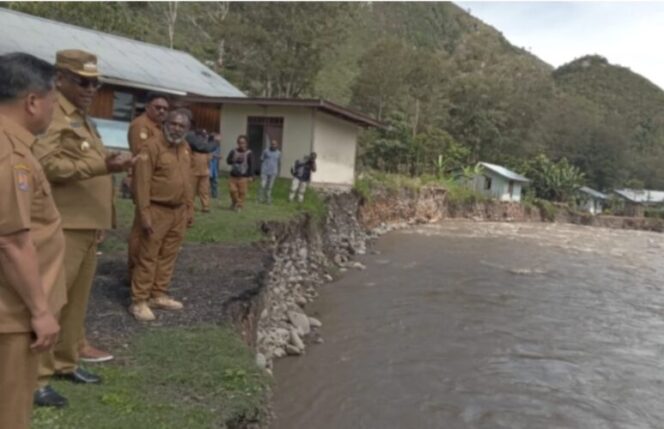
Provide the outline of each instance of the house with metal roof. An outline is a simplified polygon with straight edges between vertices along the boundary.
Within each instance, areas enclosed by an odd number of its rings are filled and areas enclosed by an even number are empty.
[[[56,51],[63,49],[82,49],[95,53],[98,57],[101,80],[104,84],[97,94],[90,111],[107,146],[122,149],[128,148],[126,137],[129,122],[144,110],[144,103],[149,90],[171,95],[173,103],[188,108],[192,111],[196,127],[222,133],[222,151],[226,153],[235,146],[236,137],[247,134],[254,157],[258,157],[271,140],[277,140],[282,148],[282,161],[281,176],[290,178],[289,171],[294,161],[313,151],[318,153],[318,170],[313,176],[313,182],[349,186],[354,182],[357,138],[361,128],[381,126],[371,117],[324,100],[249,98],[225,79],[185,52],[0,8],[0,54],[18,51],[27,52],[50,62],[54,62]]]
[[[664,206],[664,191],[650,190],[622,189],[618,189],[613,191],[614,196],[623,203],[623,214],[630,216],[634,216],[641,217],[645,215],[645,209],[649,207]]]
[[[312,179],[312,183],[320,185],[336,185],[347,187],[354,183],[358,134],[364,128],[382,126],[379,122],[366,115],[324,100],[310,99],[238,98],[221,97],[206,100],[200,99],[192,99],[197,102],[206,102],[219,103],[221,107],[221,122],[222,146],[228,147],[234,144],[237,136],[243,134],[248,137],[249,146],[255,157],[259,157],[271,140],[276,140],[282,148],[281,166],[279,175],[286,178],[290,177],[290,168],[297,160],[312,152],[317,152],[317,170]],[[225,164],[221,168],[228,168]]]
[[[578,199],[579,207],[583,210],[588,212],[594,215],[602,213],[604,205],[609,196],[601,192],[595,190],[586,186],[584,186],[579,189],[577,199]]]
[[[523,176],[502,166],[497,165],[485,162],[479,162],[478,166],[481,173],[476,175],[471,181],[471,185],[474,190],[487,196],[501,201],[516,202],[521,201],[522,188],[528,184],[530,180]]]

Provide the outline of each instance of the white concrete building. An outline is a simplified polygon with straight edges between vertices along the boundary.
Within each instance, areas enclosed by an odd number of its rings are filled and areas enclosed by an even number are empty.
[[[501,166],[484,162],[481,162],[477,164],[481,169],[481,173],[475,176],[470,183],[474,190],[487,196],[501,201],[514,202],[518,202],[521,200],[522,188],[530,182],[530,180],[521,175]]]
[[[595,215],[602,213],[604,204],[608,197],[606,194],[600,192],[588,187],[584,186],[579,189],[578,197],[579,201],[579,207],[583,210]]]
[[[213,100],[221,104],[220,129],[222,136],[222,150],[226,153],[235,146],[238,135],[247,135],[258,168],[260,155],[273,138],[279,142],[282,150],[281,177],[290,178],[290,169],[296,160],[313,152],[317,153],[317,170],[312,177],[312,184],[351,187],[354,181],[358,134],[363,127],[380,126],[380,123],[365,115],[323,100],[258,98],[239,97],[235,98],[220,98]],[[205,102],[201,98],[195,102]],[[222,168],[227,168],[224,162]]]

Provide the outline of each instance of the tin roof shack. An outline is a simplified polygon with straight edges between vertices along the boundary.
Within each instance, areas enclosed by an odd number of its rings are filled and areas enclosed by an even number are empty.
[[[660,207],[664,206],[664,191],[648,190],[622,189],[614,190],[614,194],[622,204],[620,214],[625,216],[640,217],[644,217],[646,209]]]
[[[594,215],[601,214],[603,210],[605,202],[609,196],[605,194],[588,187],[584,186],[579,189],[577,196],[578,205],[581,209]]]
[[[470,182],[472,189],[487,196],[501,201],[516,202],[521,202],[522,188],[528,184],[530,180],[523,176],[504,167],[486,162],[481,162],[477,164],[481,169],[481,173],[476,175]]]
[[[235,146],[237,136],[247,134],[250,148],[256,159],[257,174],[260,168],[259,158],[263,150],[268,147],[271,140],[278,140],[282,151],[280,177],[290,178],[290,168],[296,160],[312,152],[317,152],[317,170],[312,177],[312,185],[342,188],[349,188],[354,184],[358,133],[365,127],[382,127],[381,123],[366,115],[324,100],[314,99],[291,99],[236,97],[219,97],[211,99],[192,99],[196,102],[212,102],[221,104],[221,116],[222,150],[226,153]],[[229,168],[222,162],[222,168]]]
[[[0,8],[0,54],[18,51],[27,52],[53,64],[57,50],[68,49],[84,49],[97,55],[104,85],[99,91],[90,111],[92,117],[102,119],[96,123],[106,145],[114,148],[129,149],[126,139],[128,124],[133,118],[143,112],[145,97],[149,91],[160,92],[177,98],[195,95],[214,97],[244,97],[243,93],[223,78],[187,53],[114,35]],[[191,109],[198,126],[214,131],[219,131],[221,110],[219,104],[199,103],[190,103],[187,107]]]

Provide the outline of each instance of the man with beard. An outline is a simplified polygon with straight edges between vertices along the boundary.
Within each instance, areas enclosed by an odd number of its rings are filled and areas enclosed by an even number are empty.
[[[161,129],[169,108],[169,103],[165,96],[155,93],[151,93],[147,96],[145,112],[133,120],[130,125],[128,132],[128,141],[132,155],[137,156],[144,142],[157,135],[161,134]],[[134,220],[128,241],[128,270],[130,282],[132,277],[132,272],[136,262],[141,230],[140,218],[137,209],[135,209]],[[131,188],[133,193],[135,189],[135,179],[133,178]]]
[[[53,374],[75,383],[96,384],[101,383],[101,378],[84,370],[79,365],[80,349],[85,337],[84,324],[88,301],[97,263],[97,245],[100,234],[112,227],[114,212],[112,173],[126,171],[132,166],[133,158],[116,153],[109,153],[105,148],[96,127],[88,116],[88,111],[100,85],[96,55],[80,50],[63,50],[56,53],[58,101],[51,124],[46,133],[32,148],[52,186],[52,194],[61,215],[65,239],[65,275],[67,291],[67,302],[60,314],[59,320],[61,327],[60,338],[52,353],[45,353],[40,357],[39,374],[39,388],[35,395],[36,405],[61,407],[67,405],[67,400],[48,385]]]
[[[156,318],[150,307],[168,310],[180,310],[184,305],[168,296],[168,288],[174,271],[177,254],[184,239],[186,228],[193,224],[193,201],[190,180],[190,169],[191,157],[185,138],[191,123],[186,112],[179,109],[169,113],[162,128],[163,132],[145,141],[139,155],[135,168],[135,200],[141,223],[141,231],[138,255],[132,278],[132,303],[128,311],[139,321],[150,321]]]

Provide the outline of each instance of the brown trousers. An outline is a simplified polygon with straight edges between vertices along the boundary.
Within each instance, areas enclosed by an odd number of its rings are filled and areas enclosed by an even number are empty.
[[[209,211],[210,201],[210,185],[209,176],[193,176],[191,181],[193,188],[194,203],[197,195],[201,202],[201,209],[204,211]]]
[[[33,397],[37,382],[37,371],[38,355],[30,350],[31,337],[30,333],[0,333],[0,428],[15,429],[29,429],[32,411]]]
[[[139,212],[137,207],[135,205],[134,216],[134,220],[130,232],[128,240],[128,276],[130,281],[131,281],[133,270],[136,265],[137,256],[140,244],[140,237],[142,229],[141,224]]]
[[[54,373],[72,373],[78,365],[80,348],[85,338],[85,320],[88,302],[97,264],[96,230],[64,230],[65,242],[65,273],[67,289],[67,302],[60,312],[59,321],[61,328],[57,342],[53,350],[41,354],[39,360],[39,386],[42,387],[48,384],[51,377]]]
[[[150,236],[140,232],[140,244],[132,279],[132,298],[135,303],[148,300],[149,298],[166,295],[174,271],[177,255],[185,236],[187,220],[187,208],[183,205],[176,208],[172,208],[152,204],[150,210],[153,232]]]
[[[249,178],[245,177],[229,177],[229,189],[232,202],[234,208],[243,208],[248,188]]]

